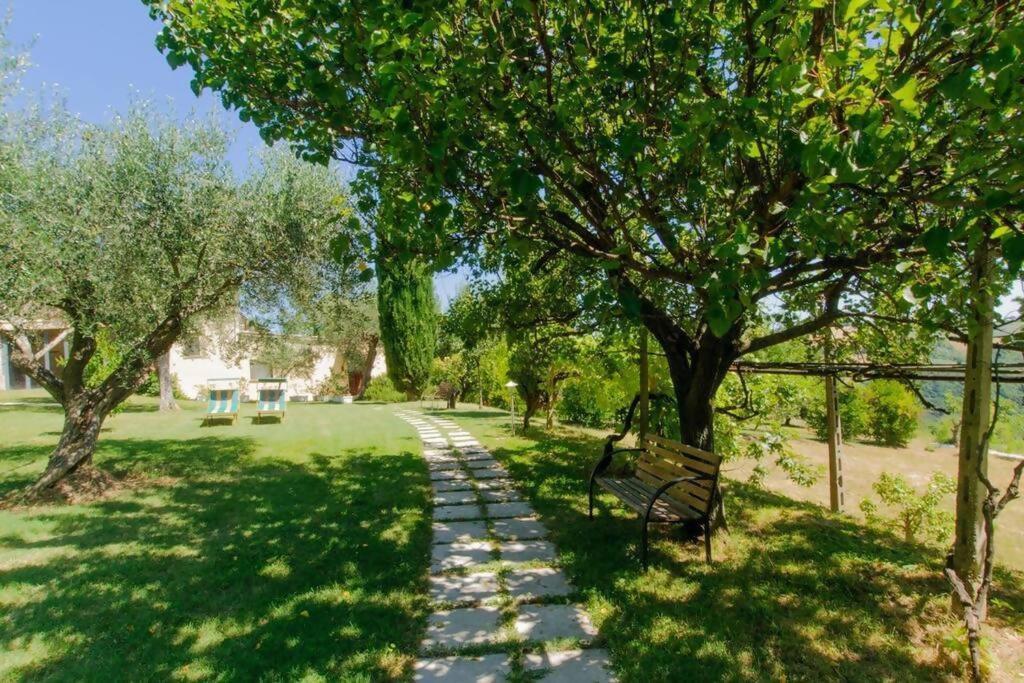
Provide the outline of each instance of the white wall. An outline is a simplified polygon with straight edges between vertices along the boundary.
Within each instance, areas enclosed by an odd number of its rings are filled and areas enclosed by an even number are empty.
[[[244,358],[235,363],[224,359],[207,350],[203,357],[187,358],[182,355],[182,348],[180,344],[175,344],[170,351],[170,368],[172,375],[176,377],[179,387],[184,395],[189,398],[202,400],[207,397],[206,389],[209,378],[242,378],[244,387],[250,375],[250,359]]]

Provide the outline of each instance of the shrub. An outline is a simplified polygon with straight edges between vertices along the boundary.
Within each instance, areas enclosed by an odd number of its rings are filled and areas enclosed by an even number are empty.
[[[907,445],[916,432],[920,407],[916,398],[912,392],[900,383],[892,380],[879,380],[870,383],[865,390],[864,401],[866,405],[866,431],[876,443],[888,446],[902,447]]]
[[[397,389],[387,375],[383,375],[371,379],[364,393],[362,400],[389,402],[401,402],[406,400],[405,394]]]
[[[930,480],[924,493],[918,493],[902,476],[885,473],[872,486],[882,503],[891,508],[906,540],[912,543],[923,535],[940,542],[951,533],[952,515],[939,507],[944,497],[955,492],[956,484],[951,478],[940,472],[935,472]],[[892,517],[880,515],[877,505],[868,498],[860,502],[860,508],[870,522],[887,526],[893,523]]]
[[[844,387],[837,382],[838,399],[842,434],[844,440],[851,440],[865,434],[866,430],[867,412],[869,408],[865,403],[862,389]],[[821,390],[817,400],[809,400],[802,413],[803,417],[819,439],[823,440],[827,439],[827,427],[825,393],[823,385],[819,385]]]
[[[619,413],[633,399],[615,379],[588,372],[582,376],[567,380],[556,410],[561,421],[596,428],[618,426]]]

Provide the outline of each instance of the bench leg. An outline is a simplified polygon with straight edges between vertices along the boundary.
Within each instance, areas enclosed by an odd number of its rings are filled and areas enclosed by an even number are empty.
[[[589,519],[593,520],[594,516],[594,482],[592,477],[589,485],[588,506],[588,515]]]
[[[646,515],[642,520],[641,558],[642,567],[645,572],[648,568],[648,547],[649,543],[648,532],[648,521]]]
[[[706,556],[706,562],[711,565],[712,562],[711,532],[711,525],[710,521],[706,521],[704,527],[704,536]]]

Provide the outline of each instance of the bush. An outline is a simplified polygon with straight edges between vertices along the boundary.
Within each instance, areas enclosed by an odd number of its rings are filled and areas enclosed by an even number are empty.
[[[923,494],[916,491],[902,476],[883,473],[873,487],[881,502],[889,508],[906,541],[915,542],[923,537],[939,541],[946,539],[951,531],[953,519],[949,512],[941,509],[940,505],[945,497],[955,492],[957,483],[941,472],[935,472]],[[860,502],[860,508],[870,522],[886,526],[893,523],[892,517],[879,513],[878,506],[871,500],[865,499]]]
[[[867,412],[869,408],[864,401],[863,390],[856,388],[852,389],[841,385],[837,382],[838,399],[842,434],[844,440],[852,440],[866,433]],[[823,384],[817,400],[809,400],[802,413],[803,417],[819,439],[823,440],[827,439],[827,427],[825,393]]]
[[[891,380],[879,380],[869,383],[864,392],[864,402],[867,407],[866,431],[874,441],[880,444],[893,447],[905,447],[917,430],[920,409],[917,399],[911,391],[898,382]]]
[[[596,428],[618,426],[619,412],[628,405],[631,398],[615,379],[591,373],[587,373],[583,376],[567,380],[556,410],[561,421]]]
[[[405,394],[397,389],[387,375],[383,375],[371,379],[364,393],[362,400],[387,402],[402,402],[406,400]]]

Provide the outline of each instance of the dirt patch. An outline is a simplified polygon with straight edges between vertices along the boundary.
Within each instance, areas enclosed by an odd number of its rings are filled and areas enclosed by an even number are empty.
[[[0,501],[0,509],[15,509],[49,505],[67,505],[82,504],[114,497],[126,491],[156,486],[171,486],[178,480],[170,477],[148,478],[134,473],[116,474],[91,466],[79,468],[46,490],[37,493],[15,492]]]

